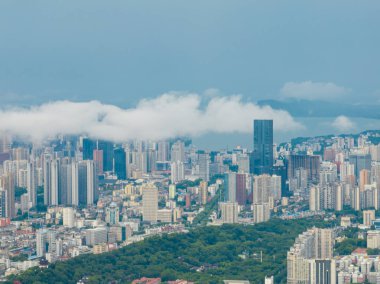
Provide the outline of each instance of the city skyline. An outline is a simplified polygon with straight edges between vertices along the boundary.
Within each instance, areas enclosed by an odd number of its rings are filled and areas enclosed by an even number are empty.
[[[55,0],[16,1],[1,0],[0,8],[0,282],[12,284],[43,283],[220,284],[380,284],[380,2],[371,0],[291,1],[200,0],[190,1],[157,0],[153,1]]]

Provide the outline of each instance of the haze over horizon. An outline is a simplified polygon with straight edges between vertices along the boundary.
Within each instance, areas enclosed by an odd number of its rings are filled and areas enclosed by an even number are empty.
[[[106,110],[108,117],[136,110],[146,101],[154,103],[167,94],[176,94],[178,100],[196,93],[198,105],[185,106],[187,110],[203,113],[195,126],[204,124],[204,113],[212,100],[229,101],[231,97],[239,96],[242,108],[253,113],[242,115],[239,108],[230,109],[230,114],[246,121],[221,128],[215,124],[196,130],[175,116],[172,120],[185,123],[180,126],[174,126],[164,134],[151,133],[151,139],[181,134],[191,135],[204,146],[205,136],[213,146],[221,133],[229,145],[236,143],[236,135],[251,135],[251,119],[256,118],[272,118],[278,121],[279,140],[287,139],[291,135],[313,136],[317,130],[308,126],[309,120],[318,118],[317,128],[326,133],[353,132],[363,130],[363,122],[377,128],[380,87],[379,77],[380,69],[380,38],[378,34],[380,4],[372,1],[362,1],[359,6],[356,1],[332,1],[328,3],[296,1],[296,7],[273,1],[257,2],[197,1],[189,3],[178,3],[170,1],[140,2],[114,1],[112,5],[103,6],[103,1],[80,1],[74,5],[66,5],[64,1],[24,1],[22,5],[13,5],[12,1],[1,1],[0,6],[0,96],[2,104],[0,115],[5,119],[13,118],[16,124],[23,115],[61,105],[69,104],[79,111],[85,105],[96,105],[99,112]],[[84,131],[76,129],[77,121],[57,123],[62,126],[61,132],[66,134],[69,127],[74,134]],[[38,136],[47,129],[43,126],[32,134],[27,124],[13,131],[25,131],[24,136]],[[135,133],[130,137],[146,138],[151,126]],[[155,115],[170,120],[166,113],[158,114],[157,109]],[[54,114],[47,120],[58,121]],[[98,125],[91,131],[102,132]],[[278,119],[279,114],[284,117],[283,121]],[[130,124],[128,120],[121,123]]]

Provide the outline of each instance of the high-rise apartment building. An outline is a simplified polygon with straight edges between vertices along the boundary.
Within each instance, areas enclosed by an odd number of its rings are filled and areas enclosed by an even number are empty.
[[[355,154],[350,154],[349,159],[350,164],[353,164],[354,166],[355,174],[356,178],[358,178],[360,174],[360,171],[364,169],[369,170],[371,170],[371,155],[369,154],[361,154],[357,153]]]
[[[332,257],[333,253],[333,241],[334,243],[333,232],[331,229],[326,229],[312,228],[298,236],[293,246],[288,252],[287,257],[287,284],[312,283],[321,283],[336,284],[336,270],[335,261]]]
[[[306,170],[307,171],[307,175],[308,181],[318,181],[319,177],[320,167],[320,157],[316,155],[293,154],[292,154],[288,156],[288,178],[290,179],[295,177],[295,173],[297,169],[302,168]]]
[[[320,259],[330,259],[333,257],[334,237],[333,230],[331,229],[322,229],[318,228],[316,229],[315,230],[315,247],[316,251],[315,254],[315,258]]]
[[[152,222],[154,223],[157,222],[158,204],[158,191],[156,187],[152,184],[147,184],[142,186],[142,204],[143,208],[142,209],[143,221]]]
[[[165,161],[169,161],[169,156],[170,152],[169,147],[170,146],[168,141],[159,141],[157,145],[157,161],[161,161],[161,162]]]
[[[198,159],[197,163],[199,172],[199,178],[207,182],[209,181],[209,174],[210,158],[208,153],[201,153],[199,154],[198,155]]]
[[[32,207],[36,206],[37,202],[37,173],[36,168],[35,161],[31,160],[33,161],[28,162],[27,169],[27,190],[29,202],[31,206]]]
[[[238,217],[238,204],[235,202],[220,202],[219,204],[221,212],[221,218],[224,224],[225,223],[237,223]]]
[[[185,179],[185,174],[184,163],[180,161],[176,161],[178,162],[172,162],[171,165],[171,181],[172,183],[176,183]]]
[[[208,191],[208,183],[205,181],[201,181],[200,184],[199,188],[200,200],[201,204],[204,205],[207,203]]]
[[[184,163],[185,161],[185,143],[179,140],[172,145],[171,150],[171,161],[173,162],[177,162],[179,161]]]
[[[236,173],[234,172],[224,173],[224,200],[227,202],[236,202]]]
[[[14,176],[11,171],[7,173],[4,173],[0,178],[0,188],[3,190],[2,195],[2,209],[4,216],[5,217],[9,218],[13,218],[16,214],[15,209],[15,181]]]
[[[247,201],[246,176],[246,174],[244,173],[237,173],[236,176],[236,202],[240,205],[245,205]]]
[[[268,221],[270,218],[270,207],[268,203],[263,203],[255,204],[254,202],[253,207],[253,219],[254,223],[259,223]]]

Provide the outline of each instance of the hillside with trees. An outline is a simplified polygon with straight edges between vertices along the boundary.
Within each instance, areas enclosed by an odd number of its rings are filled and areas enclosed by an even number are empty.
[[[204,226],[192,229],[189,233],[164,235],[160,237],[152,237],[117,250],[99,255],[84,255],[62,262],[53,263],[47,268],[33,268],[19,275],[9,277],[9,284],[18,279],[21,283],[75,283],[84,277],[88,277],[90,283],[128,283],[135,279],[143,276],[150,277],[161,277],[163,281],[179,279],[193,280],[197,283],[221,283],[223,279],[247,279],[254,283],[262,283],[266,275],[275,275],[275,283],[286,283],[286,252],[293,243],[298,234],[313,226],[323,227],[327,226],[322,219],[316,218],[291,220],[287,221],[276,219],[261,224],[244,226],[244,225]]]

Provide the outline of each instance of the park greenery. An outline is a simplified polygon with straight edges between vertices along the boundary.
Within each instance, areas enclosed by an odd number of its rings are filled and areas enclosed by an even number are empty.
[[[318,217],[305,219],[289,220],[272,219],[268,222],[252,225],[246,225],[198,226],[191,229],[189,233],[163,235],[159,237],[152,237],[117,250],[99,255],[84,255],[66,261],[50,264],[48,268],[32,268],[21,274],[8,277],[9,284],[18,279],[21,283],[75,283],[84,277],[88,278],[89,283],[129,283],[134,279],[142,277],[161,277],[163,281],[182,279],[192,280],[198,283],[222,283],[222,279],[246,279],[254,283],[263,283],[265,275],[275,275],[275,283],[286,283],[286,253],[293,244],[296,236],[312,226],[323,227],[329,226],[329,223]]]

